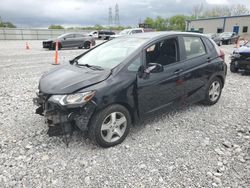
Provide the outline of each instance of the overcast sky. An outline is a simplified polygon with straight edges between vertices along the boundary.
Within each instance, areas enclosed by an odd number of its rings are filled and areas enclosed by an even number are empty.
[[[243,0],[239,1],[235,0],[131,0],[59,0],[0,0],[0,15],[4,21],[10,21],[20,27],[46,27],[51,24],[61,24],[65,26],[83,26],[99,24],[104,25],[108,25],[108,9],[111,5],[114,15],[114,8],[116,3],[118,3],[120,11],[120,21],[121,25],[129,25],[136,26],[140,20],[142,20],[148,17],[154,17],[158,16],[167,17],[177,14],[185,14],[190,15],[192,11],[192,7],[197,4],[203,3],[204,7],[207,7],[220,4],[221,5],[229,5],[237,3],[245,4],[250,10],[250,0]]]

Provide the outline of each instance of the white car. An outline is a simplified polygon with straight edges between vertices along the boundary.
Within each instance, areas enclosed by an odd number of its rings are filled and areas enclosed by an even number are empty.
[[[93,31],[91,32],[87,35],[91,36],[96,39],[98,38],[98,31]]]
[[[140,33],[144,33],[144,29],[142,28],[134,28],[130,29],[126,29],[122,30],[119,34],[113,35],[109,38],[112,39],[123,36],[128,35],[130,35]]]

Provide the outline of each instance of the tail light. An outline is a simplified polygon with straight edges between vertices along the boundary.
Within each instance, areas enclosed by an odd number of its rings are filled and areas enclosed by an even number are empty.
[[[222,61],[225,61],[225,52],[224,54],[223,50],[220,49],[219,51],[219,55],[218,53],[219,57],[220,57],[224,60]]]

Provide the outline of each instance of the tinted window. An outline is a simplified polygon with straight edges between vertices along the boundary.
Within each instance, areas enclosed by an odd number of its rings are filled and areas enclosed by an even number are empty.
[[[77,38],[80,38],[84,36],[80,34],[75,34],[76,39]]]
[[[200,56],[206,54],[205,48],[203,43],[199,37],[183,37],[184,41],[184,44],[186,52],[187,59],[188,59]]]
[[[248,26],[243,26],[243,30],[242,31],[243,33],[247,33],[248,31]]]
[[[141,33],[142,33],[142,30],[132,30],[132,34]]]
[[[70,35],[67,35],[63,38],[74,38],[74,35],[72,34],[68,34]]]
[[[146,63],[156,63],[160,64],[164,66],[178,61],[178,43],[176,38],[170,38],[172,39],[167,39],[156,43],[152,45],[148,48],[146,50]]]

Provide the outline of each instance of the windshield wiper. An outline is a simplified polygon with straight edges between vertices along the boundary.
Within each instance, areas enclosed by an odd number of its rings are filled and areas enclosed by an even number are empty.
[[[79,66],[84,66],[93,70],[105,70],[100,66],[95,65],[83,64],[79,64],[78,61],[76,65]]]

